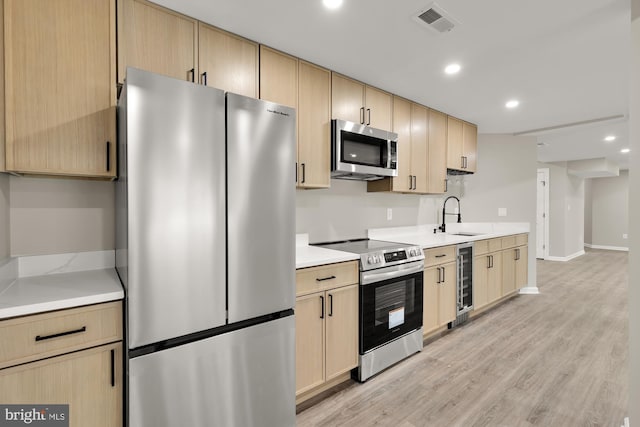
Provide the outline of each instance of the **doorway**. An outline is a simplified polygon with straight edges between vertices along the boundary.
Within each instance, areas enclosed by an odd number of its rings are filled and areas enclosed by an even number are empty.
[[[536,226],[536,258],[541,259],[547,259],[549,255],[549,172],[549,168],[539,168],[537,171],[537,203]]]

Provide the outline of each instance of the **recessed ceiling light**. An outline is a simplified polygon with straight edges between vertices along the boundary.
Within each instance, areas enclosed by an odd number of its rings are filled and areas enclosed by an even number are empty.
[[[620,150],[621,153],[625,153],[625,154],[630,152],[630,149],[628,148],[624,148]]]
[[[605,137],[604,141],[610,142],[614,141],[616,138],[615,136],[612,135]]]
[[[445,67],[445,73],[450,75],[458,73],[461,70],[461,66],[458,64],[456,62]]]
[[[519,105],[519,101],[517,100],[510,100],[504,105],[508,108],[515,108]]]
[[[339,8],[342,4],[342,0],[323,0],[323,5],[329,9],[335,9]]]

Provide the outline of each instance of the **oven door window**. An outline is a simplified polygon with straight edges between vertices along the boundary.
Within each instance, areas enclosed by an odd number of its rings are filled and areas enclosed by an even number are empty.
[[[341,131],[342,144],[341,145],[341,161],[345,163],[363,165],[375,167],[386,167],[387,163],[387,141],[382,139],[349,132],[347,131]]]
[[[360,350],[362,354],[370,350],[422,326],[423,294],[423,272],[361,286],[360,290],[361,318]]]

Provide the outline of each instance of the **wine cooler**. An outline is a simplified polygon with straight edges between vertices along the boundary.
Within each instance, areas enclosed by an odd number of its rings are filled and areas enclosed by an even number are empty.
[[[457,315],[459,316],[473,309],[473,269],[474,247],[473,241],[468,243],[459,244],[456,251],[457,257]]]

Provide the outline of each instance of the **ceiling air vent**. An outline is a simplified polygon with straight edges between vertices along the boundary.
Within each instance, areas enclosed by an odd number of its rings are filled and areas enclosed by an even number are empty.
[[[443,9],[435,3],[432,3],[413,17],[419,23],[433,31],[440,33],[445,33],[450,31],[459,23],[454,19]]]

